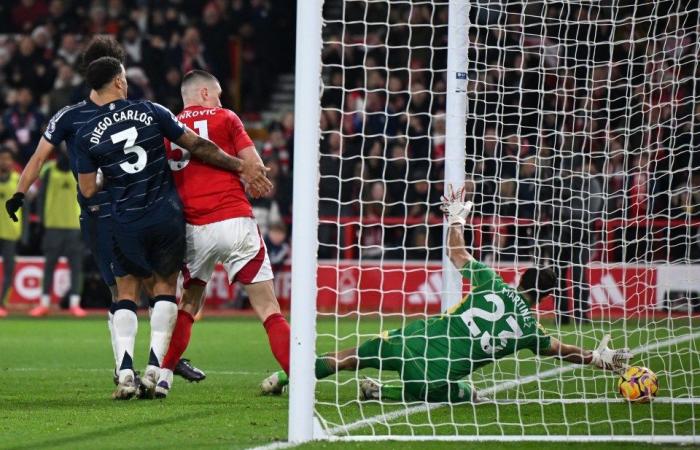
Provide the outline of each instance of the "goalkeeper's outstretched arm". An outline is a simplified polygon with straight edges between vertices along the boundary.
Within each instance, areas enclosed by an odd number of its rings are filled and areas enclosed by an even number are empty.
[[[474,260],[473,256],[467,251],[464,239],[464,225],[473,205],[471,201],[465,201],[465,192],[463,187],[454,192],[452,185],[448,185],[448,190],[447,195],[442,197],[442,204],[441,209],[444,213],[449,226],[447,245],[447,254],[453,264],[458,270],[462,268],[469,262]]]
[[[620,371],[628,367],[628,362],[633,355],[628,349],[624,349],[613,350],[608,348],[608,343],[610,339],[610,335],[605,335],[596,350],[586,350],[574,345],[568,345],[552,337],[550,348],[540,352],[541,355],[557,357],[565,361],[577,364],[592,365],[598,368],[607,370]]]

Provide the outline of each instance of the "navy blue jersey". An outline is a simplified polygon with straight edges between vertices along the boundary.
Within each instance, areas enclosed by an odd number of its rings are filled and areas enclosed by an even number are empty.
[[[45,131],[43,137],[54,146],[58,146],[65,141],[67,147],[70,164],[71,169],[77,180],[77,166],[76,147],[77,141],[76,134],[78,129],[87,122],[87,120],[95,114],[99,107],[88,99],[65,107],[60,110],[51,118]],[[110,205],[111,200],[107,191],[103,189],[94,196],[87,200],[78,190],[78,201],[83,211],[87,210],[97,213],[100,218],[110,217],[111,211]]]
[[[112,219],[119,223],[130,224],[138,221],[144,224],[166,219],[158,216],[165,203],[179,202],[172,180],[172,176],[167,162],[164,138],[174,142],[184,133],[185,127],[163,106],[147,101],[118,100],[101,106],[89,120],[78,130],[77,163],[79,173],[91,173],[101,169],[105,179],[105,184],[112,200]]]

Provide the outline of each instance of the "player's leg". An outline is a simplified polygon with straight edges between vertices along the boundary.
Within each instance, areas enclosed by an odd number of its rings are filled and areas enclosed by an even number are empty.
[[[242,283],[248,295],[252,306],[265,328],[272,353],[282,369],[288,374],[289,370],[290,348],[290,326],[282,314],[274,290],[272,269],[264,242],[261,237],[257,225],[252,218],[238,218],[219,223],[216,235],[223,237],[219,246],[228,252],[223,260],[231,283],[235,281]],[[232,240],[226,237],[233,236]]]
[[[83,269],[83,245],[80,234],[78,230],[65,231],[66,237],[64,248],[64,253],[68,261],[71,275],[70,278],[69,303],[69,307],[71,314],[77,317],[83,317],[88,314],[80,306],[83,281],[82,279]]]
[[[113,328],[113,317],[118,299],[116,280],[112,269],[113,257],[113,238],[112,221],[110,216],[100,218],[95,216],[100,214],[98,210],[95,214],[86,211],[82,211],[80,219],[80,223],[82,238],[85,244],[89,248],[102,279],[105,283],[110,291],[111,299],[107,323],[110,335],[110,339],[115,363],[115,385],[118,381],[117,371],[118,369],[118,357],[115,340],[115,334]]]
[[[157,388],[157,395],[165,397],[172,386],[174,373],[180,363],[181,358],[189,344],[194,318],[202,306],[206,285],[206,280],[210,279],[219,256],[217,250],[216,241],[212,239],[213,233],[209,232],[208,227],[186,224],[186,246],[184,259],[185,263],[182,269],[183,279],[183,291],[169,348],[162,361],[158,385],[162,384],[161,388]],[[204,372],[197,370],[202,375],[193,381],[199,381],[205,378]]]
[[[275,358],[285,372],[289,374],[290,348],[290,328],[288,323],[281,313],[280,307],[274,291],[274,287],[272,279],[260,282],[243,285],[249,297],[251,305],[262,323],[267,333],[270,347]]]
[[[6,240],[0,240],[0,256],[2,256],[3,264],[3,278],[2,289],[0,299],[0,317],[7,317],[7,312],[5,305],[7,304],[11,286],[12,286],[15,265],[16,247],[16,241]]]
[[[142,288],[141,279],[151,276],[152,269],[146,258],[146,250],[144,243],[149,237],[143,230],[123,228],[114,224],[113,233],[113,272],[116,278],[118,300],[115,307],[112,325],[115,336],[115,344],[117,351],[117,362],[119,381],[114,399],[127,399],[133,397],[137,390],[136,379],[133,367],[134,345],[138,327],[136,311]]]
[[[112,329],[114,334],[114,343],[117,355],[118,381],[117,389],[112,396],[116,399],[128,399],[134,396],[137,390],[133,364],[135,341],[138,329],[137,310],[137,300],[141,288],[139,278],[133,275],[125,274],[116,278],[118,295],[119,299],[113,309]]]
[[[187,348],[191,337],[192,326],[194,322],[194,318],[202,307],[205,289],[204,285],[197,283],[191,283],[188,287],[183,290],[183,294],[180,302],[176,320],[168,350],[161,363],[160,379],[166,382],[170,388],[172,385],[173,374],[176,372],[190,381],[200,381],[207,377],[201,370],[194,368],[187,360],[182,360],[182,356]]]
[[[42,282],[42,292],[39,305],[31,310],[29,314],[34,317],[40,317],[49,313],[50,301],[53,284],[53,278],[55,267],[60,256],[60,252],[62,240],[62,236],[60,230],[45,229],[42,243],[42,249],[45,258]]]
[[[155,395],[162,397],[166,395],[170,385],[166,387],[164,382],[161,390],[165,391],[164,395],[156,391],[156,385],[160,385],[160,366],[168,349],[178,313],[176,297],[177,279],[185,254],[186,245],[184,220],[180,214],[175,215],[154,227],[150,227],[146,235],[148,240],[147,253],[147,260],[153,271],[154,278],[153,293],[153,309],[151,315],[151,341],[148,366],[142,379],[142,384]]]
[[[178,309],[175,294],[177,278],[177,272],[169,275],[155,275],[153,287],[153,305],[150,319],[151,335],[148,364],[142,378],[142,383],[149,392],[149,396],[155,396],[161,370],[160,366],[169,347]]]

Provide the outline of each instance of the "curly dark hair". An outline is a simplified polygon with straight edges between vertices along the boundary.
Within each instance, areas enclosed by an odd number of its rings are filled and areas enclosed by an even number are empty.
[[[80,74],[85,76],[87,72],[87,69],[92,62],[102,57],[111,57],[116,59],[122,64],[124,64],[126,60],[126,54],[120,43],[110,36],[95,36],[88,44],[80,56],[77,69]]]

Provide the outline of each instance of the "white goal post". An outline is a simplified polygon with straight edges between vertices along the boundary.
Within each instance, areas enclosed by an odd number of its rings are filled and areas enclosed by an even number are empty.
[[[551,441],[697,443],[700,425],[700,158],[696,149],[700,141],[700,5],[677,1],[585,0],[554,2],[547,0],[297,0],[291,278],[291,359],[289,392],[288,441],[294,444],[319,440]],[[535,355],[525,349],[471,372],[464,380],[490,399],[482,405],[417,402],[407,397],[397,401],[361,401],[359,384],[366,375],[392,387],[401,377],[387,370],[351,370],[315,380],[315,360],[324,353],[357,347],[382,333],[440,313],[460,302],[469,287],[444,253],[447,226],[439,211],[439,196],[450,186],[464,186],[476,207],[464,234],[469,251],[515,287],[527,266],[553,267],[560,280],[556,295],[535,309],[546,331],[562,341],[591,349],[604,334],[613,334],[613,347],[628,347],[636,354],[633,364],[651,368],[659,378],[658,399],[643,405],[626,402],[619,394],[616,375]]]

